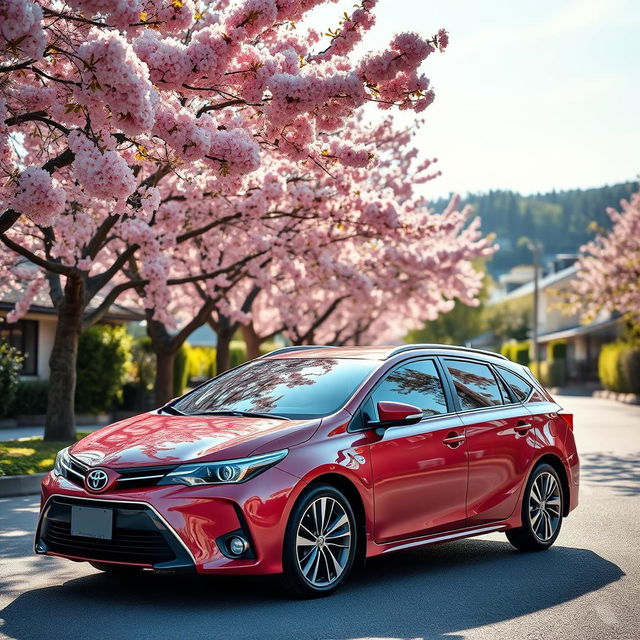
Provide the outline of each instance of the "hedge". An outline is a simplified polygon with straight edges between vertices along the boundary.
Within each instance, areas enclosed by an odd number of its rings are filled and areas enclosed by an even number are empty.
[[[625,393],[640,393],[640,346],[635,345],[621,341],[606,344],[601,348],[598,364],[598,371],[600,380],[605,389]]]
[[[18,384],[15,397],[11,407],[10,415],[42,415],[47,413],[48,395],[48,380],[21,380]]]
[[[0,417],[3,417],[9,413],[14,402],[20,379],[20,373],[22,365],[23,357],[18,350],[10,346],[5,341],[0,341]]]
[[[75,401],[76,410],[81,413],[99,413],[111,409],[121,398],[122,389],[131,361],[131,352],[132,340],[124,326],[96,325],[86,330],[80,337],[77,365],[77,379]]]
[[[525,341],[519,342],[511,341],[503,344],[500,350],[500,353],[513,361],[528,367],[530,361],[530,341]]]
[[[558,360],[548,360],[540,362],[532,361],[529,366],[535,377],[546,387],[559,387],[565,385],[567,374],[566,359],[560,359]]]

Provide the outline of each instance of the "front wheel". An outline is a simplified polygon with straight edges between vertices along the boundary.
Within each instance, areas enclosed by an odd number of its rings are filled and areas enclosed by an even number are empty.
[[[522,526],[505,532],[510,543],[519,550],[528,551],[543,550],[547,549],[556,541],[561,528],[564,508],[562,488],[559,477],[555,469],[547,464],[541,464],[535,468],[530,477],[524,492],[522,508]]]
[[[326,485],[315,487],[304,495],[292,511],[286,530],[283,553],[283,583],[287,592],[295,597],[310,598],[328,595],[344,582],[352,569],[357,547],[357,526],[353,510],[347,498],[336,488]]]

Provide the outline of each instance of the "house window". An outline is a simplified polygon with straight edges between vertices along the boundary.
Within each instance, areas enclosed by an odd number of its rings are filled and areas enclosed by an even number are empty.
[[[37,375],[37,357],[38,335],[38,322],[33,320],[20,320],[15,323],[7,323],[4,319],[0,321],[0,340],[6,342],[11,346],[17,348],[24,356],[21,375]]]

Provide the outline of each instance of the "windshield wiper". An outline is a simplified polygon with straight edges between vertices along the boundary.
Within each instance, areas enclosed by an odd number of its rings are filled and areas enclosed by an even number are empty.
[[[283,416],[268,413],[252,412],[236,410],[219,410],[217,411],[205,411],[187,414],[190,415],[195,415],[200,416],[204,415],[219,416],[227,416],[250,417],[255,417],[270,418],[284,420],[290,420],[290,418]]]

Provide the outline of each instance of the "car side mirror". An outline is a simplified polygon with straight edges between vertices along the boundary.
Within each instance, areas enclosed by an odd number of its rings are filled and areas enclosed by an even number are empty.
[[[366,426],[385,428],[395,426],[409,425],[417,423],[423,418],[423,412],[418,407],[408,404],[391,401],[382,401],[377,403],[378,421],[369,421]]]

